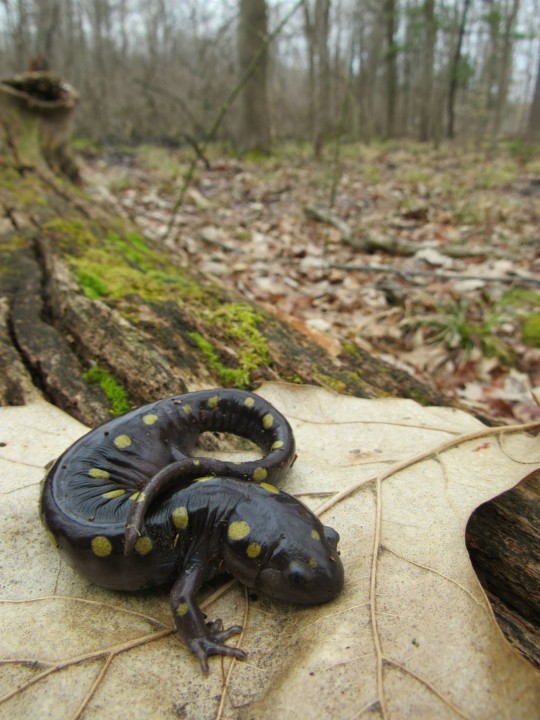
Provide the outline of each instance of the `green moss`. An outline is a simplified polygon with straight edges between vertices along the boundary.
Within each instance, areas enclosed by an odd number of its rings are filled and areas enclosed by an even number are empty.
[[[342,351],[344,354],[351,355],[356,358],[360,358],[361,354],[359,348],[353,343],[348,341],[342,342]]]
[[[159,255],[148,249],[143,238],[135,233],[126,233],[124,238],[114,231],[109,231],[107,235],[107,241],[122,254],[125,259],[145,270],[154,270],[154,262],[159,259]]]
[[[138,322],[138,305],[135,301],[140,299],[148,304],[170,302],[181,308],[189,298],[191,314],[198,316],[216,332],[211,332],[220,347],[232,346],[236,354],[232,357],[218,351],[211,342],[195,332],[192,337],[223,384],[250,387],[252,372],[271,363],[267,339],[258,327],[264,318],[250,306],[240,302],[223,304],[215,287],[200,284],[181,275],[166,255],[154,250],[141,235],[118,226],[106,227],[79,218],[74,220],[53,220],[46,227],[56,245],[63,249],[65,258],[75,275],[84,294],[92,300],[103,298],[110,302],[119,301],[115,307],[131,322]]]
[[[304,384],[304,380],[298,375],[293,375],[293,376],[286,378],[288,382],[296,384]]]
[[[234,385],[238,387],[245,388],[250,386],[252,372],[262,366],[267,366],[271,362],[266,339],[257,327],[264,318],[251,307],[242,303],[227,303],[213,310],[208,310],[203,313],[208,324],[215,327],[224,342],[233,341],[236,355],[234,368],[226,364],[213,345],[206,339],[196,332],[190,333],[191,338],[196,342],[208,361],[211,368],[217,372],[221,383],[225,385]]]
[[[110,373],[97,365],[91,368],[83,375],[83,379],[88,383],[95,383],[99,384],[105,393],[111,404],[111,413],[114,415],[121,415],[127,412],[131,409],[131,405],[128,394],[124,387],[118,383]]]
[[[93,299],[105,296],[112,301],[135,295],[148,302],[161,302],[171,299],[171,295],[160,278],[156,277],[152,272],[145,272],[139,269],[121,263],[105,251],[95,250],[88,253],[84,259],[75,259],[76,275],[85,294]]]
[[[78,282],[86,297],[95,300],[107,295],[108,292],[106,284],[102,280],[102,279],[91,272],[80,268],[76,273],[76,277]]]
[[[237,354],[238,365],[246,372],[246,380],[244,385],[248,385],[250,372],[260,367],[271,363],[267,340],[258,327],[264,318],[252,307],[242,303],[226,303],[209,314],[208,319],[209,323],[217,327],[226,340],[234,340]]]
[[[346,383],[322,372],[317,365],[312,365],[311,369],[315,380],[324,388],[332,390],[338,393],[346,393],[347,389]]]
[[[0,237],[0,250],[2,253],[32,247],[33,238],[32,234],[20,234],[16,233],[12,234],[6,233]],[[2,269],[6,269],[2,264]]]
[[[43,226],[44,231],[51,236],[56,247],[63,253],[74,253],[79,254],[96,245],[98,241],[95,230],[90,221],[80,218],[55,218],[45,223]]]
[[[522,337],[524,343],[532,347],[540,348],[540,315],[536,313],[529,315],[524,319],[522,329]]]
[[[146,239],[141,235],[137,233],[130,231],[126,231],[125,236],[128,241],[133,245],[146,252],[150,252],[147,243]]]
[[[188,334],[196,343],[208,362],[212,369],[217,372],[220,382],[224,385],[228,386],[232,385],[243,388],[247,387],[249,382],[249,372],[240,368],[229,368],[224,365],[219,355],[212,344],[197,332],[192,332]]]
[[[144,237],[137,233],[118,227],[119,231],[110,229],[105,230],[96,223],[80,218],[51,220],[44,226],[55,245],[64,255],[86,296],[92,299],[104,297],[114,300],[138,294],[145,302],[161,302],[169,300],[182,304],[182,296],[186,293],[196,294],[196,283],[182,277],[166,256],[149,248]]]

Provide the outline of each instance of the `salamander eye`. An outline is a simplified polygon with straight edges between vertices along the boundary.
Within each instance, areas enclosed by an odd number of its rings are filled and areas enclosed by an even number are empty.
[[[293,587],[299,587],[305,584],[307,578],[306,569],[304,565],[300,562],[292,561],[287,569],[287,573],[286,575],[288,583]]]
[[[328,526],[324,526],[324,535],[329,544],[335,549],[337,547],[340,537],[338,532],[332,528]]]

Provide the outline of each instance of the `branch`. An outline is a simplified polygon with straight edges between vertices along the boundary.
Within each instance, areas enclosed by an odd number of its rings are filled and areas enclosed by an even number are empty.
[[[431,277],[439,279],[474,280],[478,280],[488,282],[498,282],[506,284],[525,285],[530,285],[534,287],[540,287],[540,278],[528,277],[524,277],[516,275],[506,276],[472,275],[452,271],[401,269],[388,265],[376,263],[370,263],[362,265],[354,264],[332,263],[328,263],[326,268],[333,269],[339,269],[354,272],[378,272],[389,273],[401,276],[404,278],[423,277]]]

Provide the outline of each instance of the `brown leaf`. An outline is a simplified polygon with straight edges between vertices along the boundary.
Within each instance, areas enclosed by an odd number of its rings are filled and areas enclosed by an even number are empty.
[[[23,408],[0,408],[3,552],[0,559],[2,610],[1,658],[3,663],[2,692],[11,697],[0,704],[0,717],[72,718],[87,697],[86,720],[136,717],[237,718],[351,718],[369,714],[392,718],[531,718],[537,716],[540,699],[538,675],[503,638],[469,561],[464,542],[464,527],[473,508],[517,483],[540,464],[540,442],[517,428],[489,429],[465,413],[448,408],[423,408],[409,400],[363,400],[335,395],[317,388],[267,383],[260,392],[290,418],[297,439],[298,459],[285,482],[288,490],[303,497],[313,508],[325,503],[324,521],[339,530],[347,585],[337,601],[320,607],[294,607],[263,598],[250,602],[246,621],[243,593],[236,588],[208,608],[210,615],[223,617],[225,624],[243,623],[246,629],[240,643],[250,653],[247,662],[234,662],[224,690],[219,660],[213,659],[208,677],[202,677],[197,662],[172,635],[166,590],[140,594],[111,593],[91,585],[65,565],[49,545],[37,514],[37,498],[44,465],[82,433],[84,427],[43,401]],[[101,670],[104,676],[90,695]]]

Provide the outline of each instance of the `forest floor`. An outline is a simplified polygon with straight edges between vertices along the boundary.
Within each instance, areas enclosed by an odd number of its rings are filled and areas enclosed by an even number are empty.
[[[96,196],[136,222],[147,236],[165,243],[186,263],[241,291],[248,299],[271,307],[336,355],[345,342],[351,353],[358,344],[443,391],[474,412],[507,422],[525,422],[540,417],[533,395],[540,396],[540,155],[528,157],[519,146],[507,146],[491,156],[481,149],[434,148],[411,145],[344,146],[319,162],[297,148],[268,157],[242,160],[212,151],[207,166],[201,161],[181,206],[173,217],[173,207],[180,194],[189,161],[188,152],[145,146],[137,149],[85,155],[84,180]]]

